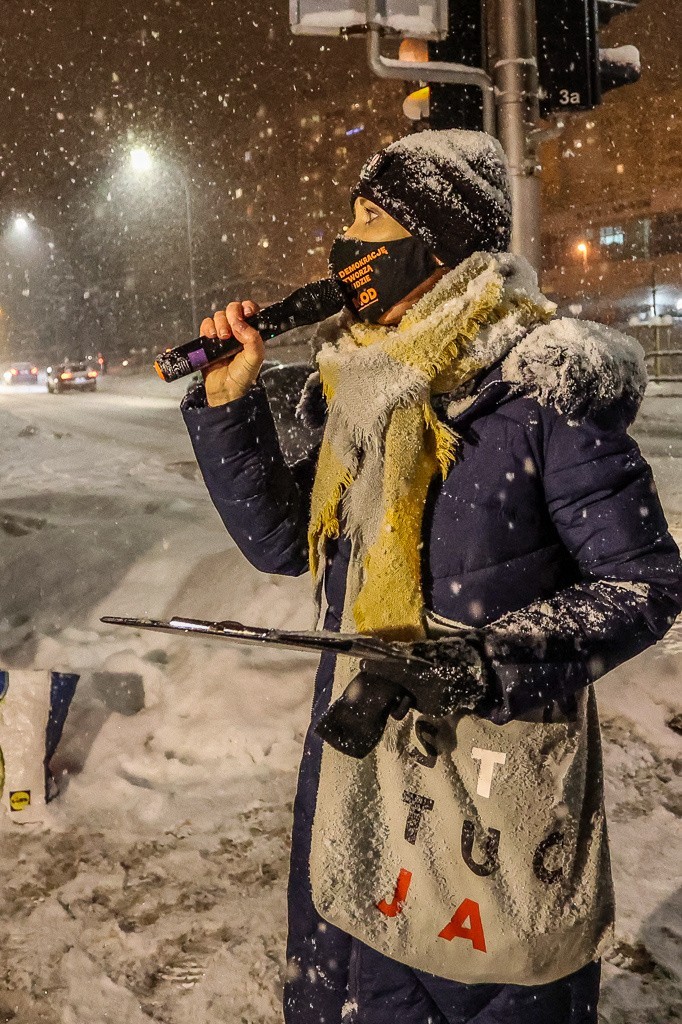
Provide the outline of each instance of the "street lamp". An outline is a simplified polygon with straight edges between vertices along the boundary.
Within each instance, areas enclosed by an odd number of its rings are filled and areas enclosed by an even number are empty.
[[[188,250],[190,293],[192,312],[192,322],[194,330],[198,330],[193,249],[193,230],[191,196],[189,182],[183,171],[176,164],[168,164],[165,160],[163,166],[175,173],[183,189],[185,198],[187,242]],[[151,172],[154,166],[154,159],[147,149],[143,147],[135,147],[130,152],[130,163],[134,172],[138,174],[145,174]]]
[[[151,170],[153,165],[153,160],[147,150],[141,147],[136,147],[131,150],[130,155],[130,160],[133,170],[139,173],[145,173]]]
[[[53,297],[52,284],[58,280],[59,268],[55,257],[60,255],[53,230],[37,220],[31,212],[14,214],[6,226],[3,238],[11,254],[11,260],[17,272],[16,277],[21,298],[29,301],[24,303],[17,299],[18,305],[14,307],[15,319],[13,333],[31,336],[36,332],[40,333],[45,325],[53,322],[51,306]],[[38,285],[38,292],[49,300],[42,304],[50,318],[43,326],[32,324],[32,329],[27,332],[25,324],[19,322],[30,313],[19,313],[20,309],[29,310],[36,305],[35,291],[36,281]]]
[[[587,266],[588,244],[584,241],[580,241],[576,246],[576,250],[582,257],[583,262],[583,266]]]

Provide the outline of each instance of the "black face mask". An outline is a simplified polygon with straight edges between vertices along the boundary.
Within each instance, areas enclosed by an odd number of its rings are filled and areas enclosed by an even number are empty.
[[[377,322],[381,316],[430,276],[438,266],[434,257],[420,240],[412,236],[386,242],[367,242],[340,236],[333,243],[329,258],[330,271],[342,284],[358,317],[367,322]]]

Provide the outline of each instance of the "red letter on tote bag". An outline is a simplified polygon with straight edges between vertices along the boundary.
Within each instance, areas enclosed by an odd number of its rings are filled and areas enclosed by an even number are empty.
[[[405,869],[401,869],[398,878],[393,899],[390,904],[385,900],[382,899],[377,906],[381,913],[388,917],[394,917],[401,913],[411,884],[412,873]]]
[[[470,940],[475,949],[486,952],[486,947],[479,906],[474,900],[466,899],[460,904],[450,922],[438,935],[448,941],[457,937]],[[469,926],[464,926],[468,918]]]

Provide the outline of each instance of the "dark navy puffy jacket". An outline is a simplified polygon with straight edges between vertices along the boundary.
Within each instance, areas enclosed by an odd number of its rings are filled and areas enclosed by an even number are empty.
[[[433,482],[424,519],[423,584],[427,607],[446,618],[484,629],[497,686],[489,717],[500,723],[532,706],[563,698],[657,641],[667,632],[682,607],[682,576],[678,550],[668,531],[649,466],[626,431],[633,411],[622,402],[594,412],[576,423],[550,406],[512,392],[495,368],[483,378],[469,407],[447,422],[462,438],[461,453],[446,480]],[[257,385],[240,400],[214,409],[202,404],[200,391],[184,401],[183,413],[209,493],[231,537],[251,563],[263,572],[298,576],[308,568],[306,532],[316,452],[290,469],[283,460],[263,386]],[[339,628],[350,545],[342,540],[330,547],[326,579],[327,627]],[[541,631],[542,645],[530,642]]]
[[[564,400],[561,415],[549,397],[545,404],[511,391],[497,366],[478,382],[473,403],[448,422],[462,437],[461,453],[446,479],[433,482],[424,519],[423,584],[427,606],[440,615],[481,629],[486,639],[492,688],[488,717],[500,724],[537,706],[570,705],[572,693],[663,637],[682,607],[682,575],[678,549],[669,534],[650,469],[626,431],[634,410],[624,400],[591,411],[574,424]],[[316,454],[289,469],[284,461],[263,387],[258,383],[241,399],[222,407],[207,408],[201,388],[183,402],[183,414],[209,493],[230,535],[250,562],[263,572],[296,575],[306,572],[309,504]],[[313,726],[329,704],[333,671],[333,659],[323,656],[317,676],[311,728],[307,736],[296,801],[289,896],[289,958],[299,969],[285,992],[286,1020],[300,1024],[339,1021],[345,997],[351,945],[348,937],[320,921],[309,897],[308,858],[321,751]],[[339,628],[349,550],[344,540],[331,545],[326,576],[327,628]],[[549,1003],[545,1020],[553,1019]]]

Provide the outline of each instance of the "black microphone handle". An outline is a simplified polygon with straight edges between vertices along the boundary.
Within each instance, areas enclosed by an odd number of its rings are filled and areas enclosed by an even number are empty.
[[[284,299],[266,307],[252,317],[246,318],[246,322],[257,329],[266,341],[294,328],[318,322],[340,311],[347,302],[347,298],[339,283],[334,278],[327,278],[303,286]],[[176,347],[168,349],[158,355],[154,364],[157,372],[167,383],[189,375],[219,359],[237,354],[243,346],[233,338],[227,339],[201,337]]]

